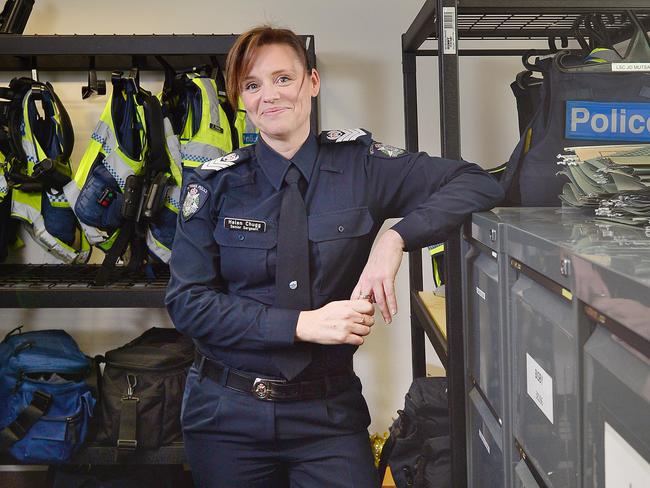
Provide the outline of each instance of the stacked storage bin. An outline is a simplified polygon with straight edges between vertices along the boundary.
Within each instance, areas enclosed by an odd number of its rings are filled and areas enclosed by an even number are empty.
[[[575,210],[526,208],[502,209],[473,216],[471,230],[464,233],[464,282],[466,354],[468,477],[470,487],[535,487],[572,488],[609,486],[605,481],[627,477],[624,486],[638,486],[650,479],[650,240],[639,230],[594,223],[585,212]],[[615,232],[626,234],[622,239],[616,239]]]

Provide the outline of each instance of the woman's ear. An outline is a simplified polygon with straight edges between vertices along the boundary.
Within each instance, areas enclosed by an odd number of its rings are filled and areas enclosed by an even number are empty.
[[[320,88],[320,76],[318,72],[315,68],[311,69],[310,81],[311,95],[312,97],[316,97],[318,95]]]

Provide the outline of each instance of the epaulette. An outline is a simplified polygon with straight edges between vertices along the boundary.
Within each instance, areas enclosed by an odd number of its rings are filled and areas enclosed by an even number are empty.
[[[372,137],[370,132],[364,129],[357,128],[355,129],[348,129],[330,130],[321,132],[319,139],[321,144],[326,144],[350,142],[362,143],[363,144],[368,145],[372,142]]]
[[[248,148],[240,148],[219,158],[205,162],[201,166],[197,167],[195,171],[201,178],[206,179],[213,175],[217,172],[249,160],[252,152],[246,149]]]

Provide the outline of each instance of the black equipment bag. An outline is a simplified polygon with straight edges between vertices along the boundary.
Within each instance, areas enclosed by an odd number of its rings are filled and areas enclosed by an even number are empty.
[[[107,352],[104,359],[105,365],[103,376],[101,396],[100,424],[98,430],[97,441],[118,447],[118,456],[131,453],[137,448],[156,448],[182,440],[180,417],[181,406],[187,372],[194,358],[194,343],[172,328],[158,328],[154,327],[124,346]]]
[[[448,403],[446,378],[416,378],[410,387],[405,397],[404,411],[398,409],[398,417],[390,428],[390,434],[382,450],[379,466],[380,481],[384,477],[386,466],[390,466],[391,472],[397,488],[413,487],[418,488],[451,488],[451,472]]]

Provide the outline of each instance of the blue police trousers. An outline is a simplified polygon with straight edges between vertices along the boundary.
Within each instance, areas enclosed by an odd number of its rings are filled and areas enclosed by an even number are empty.
[[[357,377],[349,389],[331,398],[291,402],[271,402],[259,400],[249,394],[230,389],[206,377],[202,377],[193,365],[188,375],[181,414],[185,448],[196,486],[202,488],[375,488],[379,485],[378,475],[374,465],[367,429],[369,414]]]

